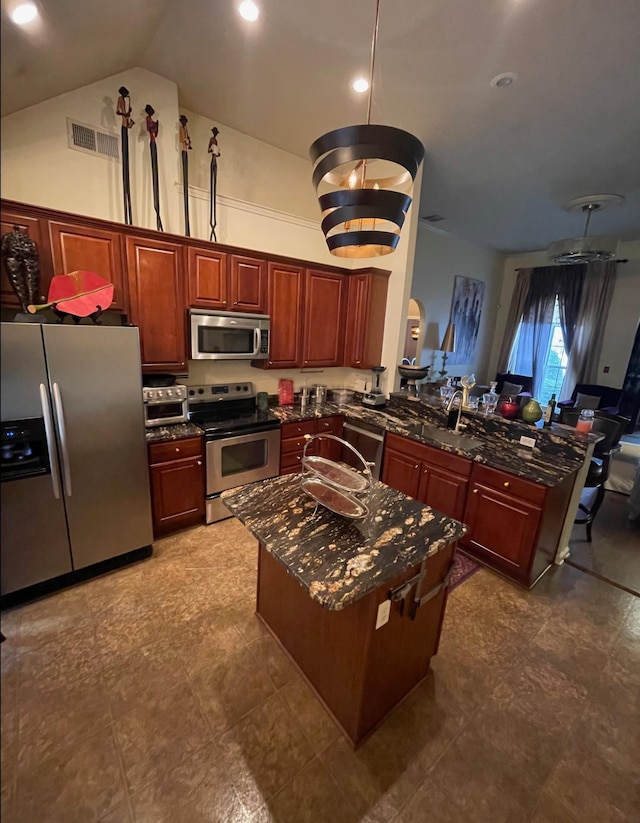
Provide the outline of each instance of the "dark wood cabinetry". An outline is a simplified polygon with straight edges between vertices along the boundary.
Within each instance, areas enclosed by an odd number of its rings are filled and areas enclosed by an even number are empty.
[[[412,440],[394,435],[389,433],[386,438],[382,477],[383,482],[461,522],[464,514],[468,483],[472,465],[470,460]]]
[[[287,423],[283,424],[281,430],[281,450],[280,475],[301,471],[303,451],[307,442],[306,435],[327,434],[341,436],[344,418],[339,415],[325,417]],[[317,454],[333,460],[339,460],[341,448],[338,442],[327,439],[318,439],[308,454]]]
[[[232,310],[260,314],[265,313],[266,307],[267,281],[267,262],[263,259],[233,254],[230,258],[230,306]]]
[[[302,366],[307,367],[325,367],[338,366],[343,364],[346,275],[316,269],[307,271],[305,281],[303,324],[303,347]]]
[[[46,297],[52,274],[50,251],[47,243],[42,241],[46,236],[46,222],[37,217],[23,214],[20,209],[6,208],[3,205],[1,214],[0,237],[12,232],[17,225],[19,230],[33,239],[38,249],[40,261],[40,302],[46,302]],[[11,285],[3,264],[0,268],[0,299],[3,306],[15,308],[20,308],[20,303]]]
[[[188,259],[188,302],[191,307],[216,310],[229,310],[228,257],[226,253],[190,246],[187,251]]]
[[[269,358],[265,365],[271,368],[293,368],[301,366],[302,318],[301,308],[303,304],[304,268],[271,263],[268,270],[268,293],[267,310],[271,320],[271,328]]]
[[[371,270],[366,272],[350,275],[348,279],[348,298],[346,316],[346,336],[344,354],[344,366],[360,369],[368,369],[381,363],[389,272],[380,270]]]
[[[150,469],[153,523],[154,535],[160,535],[176,529],[199,524],[203,521],[205,506],[205,484],[203,446],[202,437],[148,444]]]
[[[126,251],[131,318],[133,323],[139,326],[142,362],[145,371],[182,371],[186,369],[187,353],[185,319],[185,298],[183,288],[183,248],[178,244],[129,236],[126,240]]]
[[[128,306],[125,271],[123,263],[122,236],[119,232],[50,220],[48,227],[55,275],[66,274],[80,270],[85,270],[99,275],[114,284],[114,297],[110,309],[128,311]]]

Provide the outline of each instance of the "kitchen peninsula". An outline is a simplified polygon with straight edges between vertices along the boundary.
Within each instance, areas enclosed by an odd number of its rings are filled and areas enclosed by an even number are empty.
[[[363,520],[351,521],[317,505],[300,487],[299,476],[286,475],[223,492],[223,502],[259,541],[257,613],[293,659],[354,746],[359,745],[385,717],[427,674],[431,657],[436,653],[447,599],[447,585],[456,541],[467,531],[464,525],[376,481],[366,501],[370,513]]]

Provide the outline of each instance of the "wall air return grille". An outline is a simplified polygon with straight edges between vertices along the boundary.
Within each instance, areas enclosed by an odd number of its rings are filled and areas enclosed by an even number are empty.
[[[68,142],[70,148],[82,152],[95,155],[118,162],[120,161],[119,141],[117,136],[88,125],[67,118]]]

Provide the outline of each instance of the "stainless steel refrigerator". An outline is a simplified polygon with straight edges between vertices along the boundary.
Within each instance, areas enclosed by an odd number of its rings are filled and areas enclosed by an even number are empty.
[[[149,546],[153,541],[148,470],[144,426],[138,329],[130,327],[72,326],[29,323],[1,323],[1,380],[2,456],[0,574],[2,596]]]

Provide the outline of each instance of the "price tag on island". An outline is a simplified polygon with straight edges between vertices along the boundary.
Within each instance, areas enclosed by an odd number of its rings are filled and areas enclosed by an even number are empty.
[[[378,608],[375,628],[376,630],[383,626],[389,621],[390,615],[391,601],[388,599],[379,604]]]

